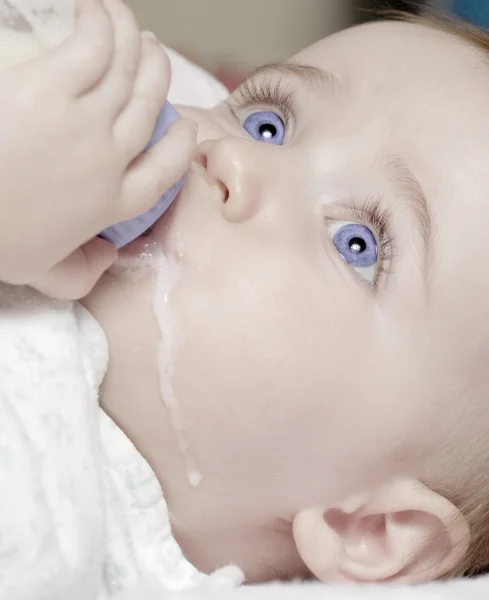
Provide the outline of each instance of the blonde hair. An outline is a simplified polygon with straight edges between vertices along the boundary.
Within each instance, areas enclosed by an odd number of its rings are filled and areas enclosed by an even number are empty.
[[[463,485],[457,485],[455,489],[445,486],[444,495],[457,506],[469,525],[471,538],[469,549],[463,561],[452,571],[445,575],[445,578],[458,577],[469,577],[489,572],[489,490],[488,477],[484,473],[475,481],[467,482]],[[399,11],[382,11],[382,16],[390,20],[395,20],[418,24],[455,36],[479,50],[489,59],[489,32],[451,16],[435,11],[428,11],[421,16]],[[485,465],[489,472],[489,459]]]
[[[486,485],[484,485],[471,494],[470,498],[460,504],[459,508],[467,520],[469,525],[471,538],[468,553],[460,565],[452,572],[447,575],[450,577],[464,576],[468,577],[489,572],[489,502],[488,498],[489,492]]]

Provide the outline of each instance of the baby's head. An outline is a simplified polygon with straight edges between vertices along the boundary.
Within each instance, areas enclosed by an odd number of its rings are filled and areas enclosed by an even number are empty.
[[[112,359],[102,392],[102,404],[150,463],[161,482],[170,509],[174,533],[194,565],[208,571],[231,562],[243,567],[250,581],[312,574],[326,581],[420,581],[489,566],[489,434],[489,271],[488,267],[489,185],[489,42],[418,23],[373,23],[337,34],[301,52],[290,62],[259,70],[228,102],[212,111],[180,108],[199,123],[201,145],[179,201],[153,231],[127,249],[121,263],[102,280],[85,303],[107,331]],[[196,488],[188,483],[188,464],[204,478]],[[160,323],[165,335],[159,353]]]

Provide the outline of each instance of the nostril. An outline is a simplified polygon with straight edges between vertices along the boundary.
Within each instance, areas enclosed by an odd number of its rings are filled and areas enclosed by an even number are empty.
[[[221,181],[219,181],[218,184],[221,191],[223,200],[223,204],[226,204],[229,198],[229,191],[226,185]]]
[[[207,168],[208,163],[207,154],[203,152],[199,152],[201,153],[198,153],[194,160],[197,163],[204,169],[208,169]]]
[[[223,146],[217,141],[213,140],[204,142],[198,147],[194,157],[194,163],[197,167],[197,169],[210,185],[219,190],[219,201],[225,204],[229,201],[230,192],[225,182],[221,178],[222,172],[227,169],[223,154]]]

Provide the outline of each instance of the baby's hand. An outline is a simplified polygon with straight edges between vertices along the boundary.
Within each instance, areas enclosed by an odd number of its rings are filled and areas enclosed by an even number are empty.
[[[147,211],[187,171],[196,143],[195,125],[187,120],[180,120],[173,124],[167,135],[147,153],[141,154],[149,140],[168,91],[170,69],[166,54],[152,34],[141,34],[132,13],[121,0],[79,0],[76,31],[65,43],[33,60],[0,73],[0,280],[13,284],[28,284],[53,297],[75,299],[85,296],[117,256],[115,247],[95,235],[109,226]]]

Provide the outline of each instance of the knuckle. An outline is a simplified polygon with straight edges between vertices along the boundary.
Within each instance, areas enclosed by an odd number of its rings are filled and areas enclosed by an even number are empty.
[[[112,59],[114,48],[114,42],[113,33],[110,29],[104,28],[95,28],[86,39],[81,39],[77,45],[77,65],[81,69],[108,65]]]
[[[135,74],[135,69],[129,64],[125,63],[120,66],[119,72],[120,71],[118,76],[120,80],[121,85],[121,89],[125,92],[127,88],[132,88],[134,82]]]
[[[149,135],[156,124],[157,116],[161,107],[161,102],[155,94],[153,90],[140,88],[134,95],[132,104],[134,108],[135,113],[138,114],[138,120],[140,124],[140,130],[139,132],[142,138],[147,137],[149,140]]]
[[[137,19],[132,9],[124,2],[119,2],[119,8],[121,16],[127,24],[130,30],[135,33],[139,34],[139,27]]]
[[[143,59],[151,62],[151,65],[159,70],[162,79],[169,79],[170,75],[170,65],[168,57],[162,46],[157,42],[152,41],[151,38],[144,37],[143,40]]]
[[[119,0],[103,0],[106,7],[113,19],[117,22],[130,19],[131,21],[135,21],[135,16],[134,18],[133,12],[126,3]]]
[[[89,281],[87,276],[82,276],[75,279],[67,289],[60,288],[60,293],[65,296],[59,299],[72,300],[79,300],[88,295],[94,285]]]

